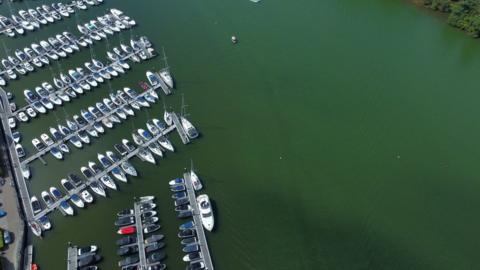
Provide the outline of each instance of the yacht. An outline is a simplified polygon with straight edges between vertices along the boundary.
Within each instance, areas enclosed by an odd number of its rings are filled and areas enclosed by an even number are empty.
[[[90,168],[84,166],[83,165],[80,169],[83,175],[88,179],[89,179],[93,177],[94,177],[94,173],[93,172]]]
[[[164,124],[159,120],[155,118],[154,119],[147,121],[147,127],[150,132],[154,134],[158,134],[166,128]]]
[[[141,148],[138,153],[137,155],[143,160],[153,164],[156,164],[156,162],[151,152],[144,148]]]
[[[84,208],[85,206],[84,202],[82,200],[79,195],[75,194],[72,194],[70,197],[70,199],[74,205],[75,203],[75,205],[80,208]]]
[[[30,202],[31,203],[33,212],[35,215],[41,212],[42,211],[42,207],[36,196],[32,196]]]
[[[136,149],[136,148],[130,141],[126,139],[122,139],[122,143],[129,152],[130,152]]]
[[[69,142],[73,144],[74,146],[78,148],[82,148],[82,143],[79,137],[77,136],[79,135],[76,135],[72,136],[69,140]]]
[[[105,197],[106,197],[106,193],[105,190],[98,181],[95,181],[90,183],[90,187],[94,193],[95,192],[98,195]]]
[[[52,195],[54,199],[59,200],[61,200],[63,198],[63,194],[56,188],[52,186],[49,190],[51,195]]]
[[[103,118],[101,121],[103,125],[107,127],[108,128],[113,128],[113,123],[107,118]]]
[[[204,194],[197,196],[197,202],[200,209],[200,211],[202,223],[205,229],[211,232],[214,226],[214,219],[211,204],[208,195]]]
[[[87,132],[84,130],[80,130],[82,131],[79,131],[77,135],[78,135],[79,139],[84,143],[89,144],[90,142],[90,138],[88,136]]]
[[[102,135],[105,131],[103,127],[99,122],[95,122],[93,125],[94,129],[99,133],[102,133]]]
[[[75,190],[75,186],[71,181],[64,178],[62,179],[61,180],[61,185],[63,186],[67,193],[68,194],[74,191]]]
[[[166,124],[170,126],[173,125],[173,119],[171,113],[172,115],[172,113],[165,110],[164,113],[164,120]]]
[[[68,215],[72,216],[74,215],[74,211],[73,209],[67,201],[61,201],[60,205],[59,206],[63,211],[64,212]]]
[[[120,168],[121,167],[114,167],[111,171],[112,175],[118,180],[126,183],[127,182],[127,178],[125,174]]]
[[[93,197],[87,190],[83,190],[81,193],[81,197],[84,202],[87,203],[93,203]]]
[[[138,175],[136,170],[133,166],[132,164],[127,161],[124,162],[120,165],[123,170],[128,174],[133,176],[137,176]]]
[[[55,202],[55,199],[46,191],[42,191],[41,193],[41,197],[47,206],[47,207],[51,207]]]
[[[50,153],[56,158],[60,160],[64,159],[63,158],[63,155],[61,151],[55,146],[50,149]]]
[[[105,175],[101,177],[100,180],[105,186],[113,190],[116,190],[117,188],[115,183],[112,178],[108,175]]]
[[[157,142],[152,142],[152,143],[148,145],[148,149],[153,153],[160,157],[163,157],[163,153],[160,146]]]
[[[192,168],[190,171],[190,177],[192,184],[193,188],[197,191],[202,189],[203,187],[203,186],[198,176],[194,171]]]
[[[145,142],[143,138],[139,135],[135,133],[132,133],[132,137],[134,142],[138,145],[140,146],[141,145]]]
[[[68,135],[71,133],[71,130],[65,126],[60,124],[58,124],[58,130],[63,136],[67,136]]]
[[[174,86],[174,82],[172,77],[171,76],[169,71],[167,70],[163,70],[159,72],[159,74],[161,78],[165,83],[166,84],[171,88],[175,87]]]
[[[32,103],[32,107],[38,112],[42,114],[45,114],[47,112],[45,107],[44,107],[40,101],[36,101]]]
[[[73,121],[67,119],[66,122],[67,125],[70,130],[75,131],[79,129],[77,128],[79,128],[77,123]]]
[[[174,148],[172,144],[167,138],[162,136],[162,137],[159,138],[158,142],[162,147],[163,148],[172,152],[174,152]]]
[[[112,163],[105,155],[101,154],[97,154],[97,158],[105,169],[110,168],[108,167],[112,166]]]
[[[144,140],[145,141],[151,141],[149,140],[153,139],[153,135],[148,131],[143,129],[138,129],[137,132]]]

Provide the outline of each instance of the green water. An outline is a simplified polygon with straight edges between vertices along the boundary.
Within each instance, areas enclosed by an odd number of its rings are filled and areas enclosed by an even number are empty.
[[[184,93],[191,119],[201,131],[202,138],[187,146],[182,145],[177,135],[170,136],[178,149],[155,166],[132,160],[142,176],[120,185],[120,192],[111,192],[108,199],[101,198],[86,210],[79,210],[76,217],[64,217],[57,213],[50,215],[55,228],[42,239],[34,239],[36,260],[42,269],[56,270],[65,269],[67,243],[99,245],[103,256],[102,269],[116,269],[115,229],[113,225],[115,212],[132,205],[132,196],[157,195],[162,232],[166,235],[168,269],[184,269],[177,233],[179,222],[175,217],[166,181],[181,175],[192,159],[216,208],[216,232],[207,235],[216,269],[478,269],[480,264],[477,259],[479,218],[476,211],[480,206],[478,160],[480,150],[479,99],[480,44],[403,1],[363,1],[337,0],[263,1],[257,4],[244,0],[127,1],[107,0],[105,5],[78,13],[81,21],[103,14],[106,8],[117,7],[136,20],[139,27],[110,39],[111,47],[132,35],[147,35],[158,49],[165,48],[178,88],[174,95],[164,99],[167,105],[179,108]],[[29,187],[32,194],[39,194],[82,165],[129,135],[132,129],[143,127],[147,118],[162,115],[161,102],[107,133],[82,150],[73,149],[64,162],[47,156],[48,167],[35,161]],[[56,122],[99,100],[110,92],[106,84],[65,107],[20,128],[24,135],[24,145],[32,152],[30,141]],[[16,39],[0,38],[11,49],[68,29],[77,34],[75,19],[71,18]],[[111,82],[112,89],[128,86],[135,87],[147,69],[162,68],[162,62],[157,58],[134,66],[127,74]],[[47,68],[8,85],[21,105],[22,90],[52,77]],[[91,56],[87,50],[60,61],[63,70],[78,66]],[[94,45],[95,56],[105,60],[106,42]],[[16,8],[37,5],[34,0],[10,6]],[[233,33],[239,37],[240,43],[234,47],[229,40]],[[7,13],[4,2],[1,15]]]

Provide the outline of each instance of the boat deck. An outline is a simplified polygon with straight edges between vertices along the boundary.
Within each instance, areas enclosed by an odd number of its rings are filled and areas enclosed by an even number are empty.
[[[78,250],[77,246],[69,246],[67,250],[67,270],[77,270],[78,268]]]
[[[183,127],[177,114],[173,112],[171,114],[174,125],[176,128],[179,134],[183,144],[187,144],[190,143],[190,140],[187,135],[186,132]]]
[[[134,51],[134,52],[129,54],[117,61],[113,62],[110,63],[100,70],[105,70],[109,67],[114,66],[112,65],[119,63],[121,59],[122,62],[123,61],[127,60],[135,54],[136,54],[142,51],[142,49],[139,49]],[[31,105],[29,101],[25,99],[27,101],[27,105],[17,109],[13,114],[15,117],[19,112],[24,111],[28,108],[32,106]],[[65,91],[71,88],[71,84],[55,91],[56,94],[61,93],[65,93]],[[77,84],[86,81],[87,76],[86,75],[83,79],[76,81]],[[42,114],[38,113],[36,118],[30,118],[30,120],[37,119]],[[157,55],[151,55],[150,59],[156,56]],[[76,99],[71,98],[71,102],[72,102]],[[22,123],[23,122],[18,122],[18,124]],[[53,105],[56,107],[59,105]],[[68,103],[62,103],[65,104],[70,104]],[[114,78],[116,77],[112,77],[112,79]],[[120,72],[119,77],[121,74]],[[99,84],[100,85],[96,87],[98,87],[101,85]],[[107,80],[104,81],[107,82]]]
[[[187,193],[190,204],[193,209],[193,218],[194,222],[200,249],[201,251],[203,260],[205,265],[205,269],[213,270],[214,268],[209,249],[208,244],[200,215],[200,212],[196,197],[195,191],[192,184],[189,171],[188,173],[184,173],[185,184]]]
[[[108,117],[115,114],[115,111],[112,111],[107,114],[105,114],[98,118],[93,122],[86,125],[74,132],[66,136],[61,140],[60,140],[40,151],[39,151],[32,155],[26,158],[22,161],[22,164],[26,165],[34,161],[40,157],[48,153],[53,147],[57,147],[63,143],[67,143],[69,139],[76,135],[81,131],[85,130],[88,128],[92,127],[95,122],[99,122]],[[146,91],[139,94],[137,97],[143,96],[150,90],[154,90],[157,88],[151,88]],[[119,106],[119,108],[122,108],[127,105],[131,103],[132,102],[127,102]]]

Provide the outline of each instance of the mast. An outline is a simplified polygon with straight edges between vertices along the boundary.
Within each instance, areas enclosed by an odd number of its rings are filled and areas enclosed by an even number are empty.
[[[185,118],[189,115],[186,112],[186,107],[189,106],[185,104],[184,99],[184,95],[182,92],[182,99],[181,112],[181,116]]]
[[[162,45],[163,59],[165,63],[165,67],[164,69],[168,70],[169,68],[166,55],[165,52],[164,48]]]

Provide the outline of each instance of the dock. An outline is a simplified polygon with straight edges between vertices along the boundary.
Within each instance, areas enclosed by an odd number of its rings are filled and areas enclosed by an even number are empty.
[[[143,49],[134,50],[135,51],[131,53],[122,58],[121,59],[114,62],[111,62],[97,72],[103,71],[112,66],[119,63],[120,61],[124,61],[129,59],[134,55],[142,51]],[[27,101],[27,105],[17,109],[13,114],[15,117],[19,112],[24,111],[28,108],[32,106],[31,105],[29,101],[25,99]],[[60,89],[55,90],[55,94],[62,93],[64,93],[66,90],[71,88],[71,84],[69,84]],[[87,77],[92,73],[85,75],[82,79],[74,82],[78,84],[85,81],[86,81]],[[30,120],[36,119],[43,114],[37,113],[37,117],[33,118],[30,118]],[[156,56],[155,54],[150,56],[151,57],[146,60],[148,60]],[[54,108],[60,106],[62,105],[55,105],[54,103]],[[72,101],[76,99],[71,98],[70,102],[74,102]],[[122,75],[122,73],[119,73],[118,77]],[[84,95],[86,92],[88,90],[84,90]],[[18,121],[18,125],[19,124],[23,122]],[[69,104],[65,102],[61,104]],[[97,87],[100,87],[100,82],[99,84]],[[125,70],[126,73],[129,70]],[[92,88],[90,91],[94,89],[92,86]],[[113,78],[111,79],[115,78],[117,77],[111,77]],[[106,82],[107,80],[103,81]]]
[[[100,122],[104,119],[109,117],[112,115],[114,115],[116,110],[113,110],[106,114],[104,114],[93,122],[91,122],[75,131],[62,138],[61,140],[57,141],[53,144],[40,151],[39,151],[32,155],[24,159],[22,162],[23,165],[26,165],[46,154],[54,147],[58,147],[60,145],[64,143],[67,143],[69,139],[76,135],[81,131],[85,130],[93,126],[95,122]],[[136,97],[140,97],[143,96],[151,90],[155,90],[155,88],[153,87],[141,93]],[[132,102],[127,102],[119,106],[119,108],[122,108],[127,105],[131,103]]]
[[[157,76],[159,82],[162,89],[165,94],[166,95],[170,95],[172,93],[171,90],[166,84],[163,79],[162,80],[159,74],[160,73],[154,73],[155,76]],[[160,70],[160,72],[163,71],[163,70],[164,69]]]
[[[78,250],[77,246],[69,246],[67,250],[67,270],[77,270],[78,268]]]
[[[25,248],[24,255],[24,270],[30,270],[32,269],[33,257],[33,245],[29,245]]]
[[[150,141],[145,142],[141,147],[138,147],[134,150],[130,152],[119,160],[119,161],[114,163],[109,167],[100,173],[96,174],[94,177],[87,179],[86,183],[83,184],[73,190],[65,196],[60,200],[58,200],[53,204],[49,207],[46,208],[36,215],[34,217],[35,220],[37,220],[43,216],[51,212],[60,205],[61,201],[68,200],[72,194],[76,194],[82,190],[88,187],[92,182],[97,181],[102,177],[110,172],[113,168],[117,167],[122,163],[128,160],[137,155],[140,149],[147,146],[153,142],[156,141],[162,137],[175,130],[175,126],[170,126],[162,132],[153,137]]]
[[[136,226],[136,232],[138,248],[139,256],[139,262],[138,269],[147,269],[147,263],[146,256],[144,239],[143,234],[143,227],[141,215],[141,211],[140,209],[141,203],[135,201],[134,206],[134,211]]]
[[[13,70],[17,67],[21,66],[23,63],[27,62],[33,65],[34,69],[40,69],[48,66],[49,65],[45,64],[40,67],[38,67],[32,64],[32,60],[30,58],[29,60],[21,62],[17,65],[13,65],[12,63],[12,70]],[[129,29],[130,29],[135,26],[129,26],[131,27],[127,27],[124,29],[119,29],[122,31]],[[1,72],[0,70],[0,75],[2,75],[6,73],[5,69],[4,71],[3,69]],[[94,31],[96,33],[104,28],[106,28],[106,25],[98,30]],[[50,60],[50,64],[55,63],[55,61],[51,59],[48,60]],[[82,38],[87,38],[86,34],[79,37]],[[10,79],[7,77],[4,78],[6,81]],[[79,45],[80,50],[85,47],[80,46]],[[56,61],[63,59],[63,58],[59,56],[59,59]],[[97,40],[92,40],[93,43],[97,42]],[[72,54],[76,52],[75,49],[71,54]],[[18,74],[16,75],[21,76],[23,75],[18,73]],[[48,54],[44,54],[40,56],[45,56]],[[25,75],[29,73],[28,71]],[[57,34],[61,34],[63,33],[59,33]],[[67,54],[67,55],[71,55],[69,54]],[[99,40],[100,41],[103,39]]]
[[[208,244],[200,215],[200,212],[196,197],[195,191],[192,184],[190,176],[191,176],[189,172],[185,172],[184,176],[186,188],[187,193],[190,204],[193,209],[193,218],[195,225],[195,227],[199,244],[205,266],[205,269],[213,270],[214,268],[209,249]]]
[[[2,127],[7,141],[9,151],[9,157],[13,168],[11,168],[14,176],[14,178],[18,192],[19,192],[20,200],[24,209],[25,219],[28,221],[32,220],[33,216],[33,211],[30,202],[30,197],[26,183],[21,171],[21,164],[15,149],[15,145],[12,138],[13,138],[12,132],[8,124],[8,118],[12,116],[12,114],[6,94],[5,90],[2,88],[0,88],[0,119],[2,123]]]
[[[190,143],[190,140],[187,135],[186,132],[183,127],[177,114],[173,112],[171,114],[174,125],[176,128],[178,132],[183,144],[187,144]]]

